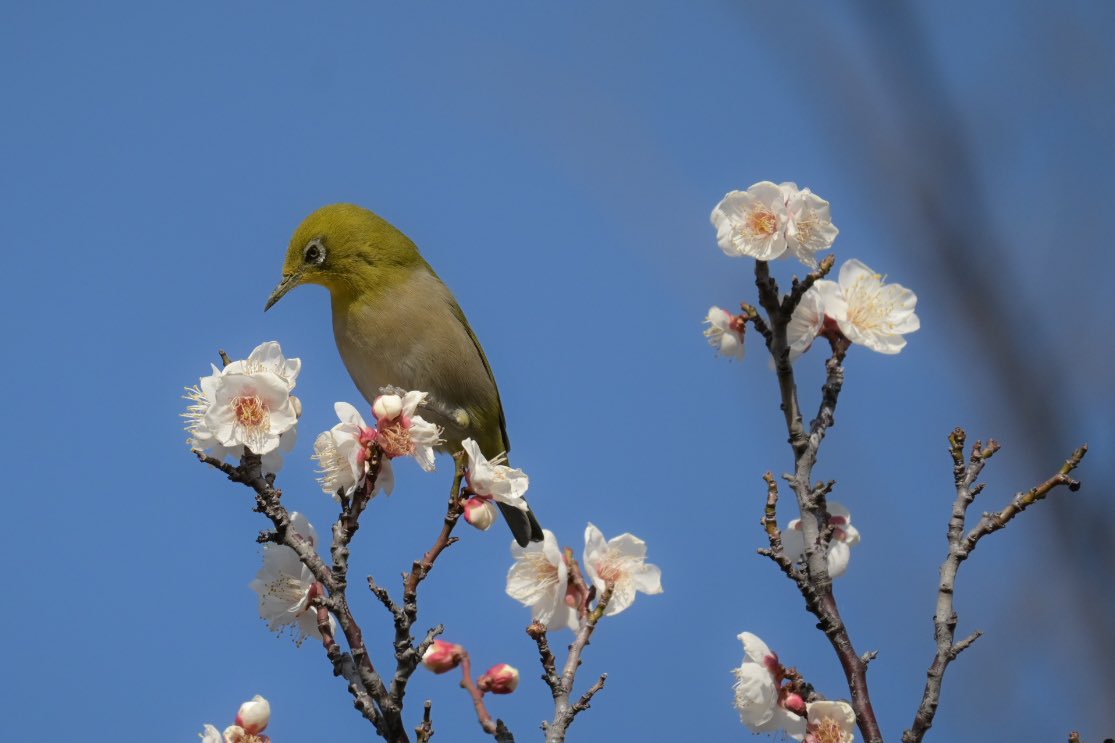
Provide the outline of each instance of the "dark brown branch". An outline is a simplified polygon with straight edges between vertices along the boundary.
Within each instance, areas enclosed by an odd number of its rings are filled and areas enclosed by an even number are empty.
[[[1065,486],[1071,491],[1079,490],[1080,483],[1069,475],[1080,463],[1087,451],[1086,445],[1079,447],[1053,476],[1028,491],[1016,494],[1009,504],[999,512],[984,513],[978,524],[965,535],[967,512],[980,489],[976,482],[985,464],[1000,448],[992,439],[985,448],[979,440],[974,444],[966,463],[964,453],[966,433],[958,427],[949,436],[949,450],[952,461],[956,495],[947,531],[948,554],[940,569],[940,579],[934,623],[937,651],[928,671],[926,686],[912,725],[902,736],[903,743],[919,743],[932,725],[939,704],[944,675],[950,663],[982,635],[977,631],[956,643],[955,636],[958,620],[954,605],[955,585],[959,567],[968,557],[982,538],[1004,527],[1016,516],[1034,503],[1044,498],[1056,487]]]
[[[812,472],[822,440],[834,421],[834,413],[844,377],[842,362],[847,346],[842,340],[833,344],[833,355],[826,364],[827,376],[817,417],[805,428],[798,399],[793,369],[789,359],[787,328],[793,312],[805,291],[831,269],[833,262],[831,255],[803,281],[795,283],[790,294],[783,299],[765,261],[756,261],[755,275],[761,306],[766,310],[771,331],[768,348],[774,360],[783,411],[795,465],[794,473],[787,478],[795,493],[800,511],[805,548],[803,569],[799,570],[789,563],[772,540],[771,548],[759,552],[769,557],[796,583],[809,611],[818,618],[818,626],[828,638],[839,659],[849,686],[858,725],[866,743],[882,743],[883,739],[872,705],[866,679],[867,663],[856,651],[839,611],[828,573],[826,555],[827,548],[828,516],[825,506],[826,486],[813,487]],[[771,506],[770,482],[768,481],[768,510]],[[768,526],[768,540],[772,532]]]

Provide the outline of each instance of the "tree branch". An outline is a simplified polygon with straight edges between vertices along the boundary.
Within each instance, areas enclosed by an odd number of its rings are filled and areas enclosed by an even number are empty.
[[[977,631],[956,643],[955,636],[958,620],[954,605],[955,585],[959,567],[968,557],[982,538],[1002,528],[1026,508],[1045,497],[1056,487],[1065,486],[1071,491],[1079,490],[1080,482],[1068,476],[1080,463],[1087,451],[1087,445],[1079,447],[1053,476],[1028,491],[1018,493],[1002,511],[983,514],[977,526],[965,535],[967,512],[982,487],[975,483],[985,464],[1000,448],[992,439],[985,447],[978,441],[973,445],[970,456],[965,463],[964,451],[966,435],[963,429],[957,428],[948,436],[956,494],[947,530],[948,554],[940,569],[940,579],[934,625],[937,650],[928,670],[926,686],[912,725],[902,736],[903,743],[919,743],[932,725],[939,704],[944,675],[950,663],[983,634]]]

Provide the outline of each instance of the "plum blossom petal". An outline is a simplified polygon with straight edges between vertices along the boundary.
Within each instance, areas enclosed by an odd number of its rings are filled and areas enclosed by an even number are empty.
[[[835,319],[844,335],[853,342],[885,354],[897,354],[906,344],[903,335],[920,329],[920,321],[915,312],[917,298],[914,292],[898,284],[885,284],[883,276],[874,272],[859,260],[852,259],[842,265],[839,274],[839,284],[843,305],[826,306],[826,312]]]
[[[612,596],[605,610],[605,615],[614,615],[626,609],[634,602],[637,592],[653,595],[662,592],[660,568],[645,562],[646,552],[646,543],[627,532],[605,542],[602,532],[590,522],[585,531],[584,565],[587,574],[599,592],[603,592],[609,582],[614,586]]]
[[[717,240],[722,250],[729,256],[748,256],[759,260],[768,261],[781,257],[787,248],[786,233],[787,213],[785,195],[779,186],[769,181],[763,181],[753,185],[745,191],[730,191],[711,212],[710,219],[717,230]]]
[[[740,667],[733,671],[736,677],[734,703],[742,722],[755,733],[784,731],[791,736],[806,733],[806,719],[786,709],[781,703],[781,680],[782,668],[777,657],[760,638],[749,632],[743,632],[738,636],[744,647],[744,659]]]
[[[504,464],[505,456],[501,455],[489,461],[482,453],[478,444],[472,438],[467,438],[461,444],[468,457],[469,461],[467,473],[469,487],[477,495],[492,498],[498,502],[526,511],[528,506],[523,498],[529,486],[529,477],[520,469],[514,469]]]
[[[267,621],[270,630],[279,632],[290,629],[298,646],[308,637],[319,637],[316,609],[311,605],[316,581],[308,567],[303,564],[294,550],[284,545],[268,544],[264,546],[264,564],[250,586],[259,596],[259,609],[261,617]],[[318,537],[316,531],[305,517],[296,512],[291,515],[292,529],[313,547],[317,547]],[[335,628],[335,619],[330,615],[330,625]]]
[[[787,182],[780,185],[786,200],[786,219],[785,228],[787,252],[797,258],[807,266],[817,267],[816,253],[831,247],[839,231],[832,223],[829,202],[816,195],[809,188],[799,189],[796,184]]]
[[[709,310],[704,322],[710,326],[703,332],[709,344],[715,349],[718,355],[731,358],[742,359],[744,355],[744,347],[743,343],[744,335],[742,323],[736,322],[737,318],[719,307],[713,306]]]
[[[576,612],[565,601],[568,589],[568,569],[555,535],[551,531],[543,529],[543,541],[529,543],[525,548],[512,541],[511,552],[515,561],[508,573],[506,590],[507,594],[532,610],[532,618],[546,625],[547,629],[552,631],[568,627],[575,631],[579,624]]]

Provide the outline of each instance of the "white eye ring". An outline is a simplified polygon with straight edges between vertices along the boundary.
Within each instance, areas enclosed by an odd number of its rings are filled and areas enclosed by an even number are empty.
[[[304,249],[304,262],[311,265],[319,266],[324,263],[326,256],[326,251],[324,246],[318,237],[308,242]]]

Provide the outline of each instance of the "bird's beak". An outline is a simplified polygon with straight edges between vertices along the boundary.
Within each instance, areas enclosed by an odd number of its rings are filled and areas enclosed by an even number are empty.
[[[266,303],[264,310],[265,312],[281,299],[286,293],[299,284],[302,278],[302,272],[284,275],[281,281],[272,293]]]

